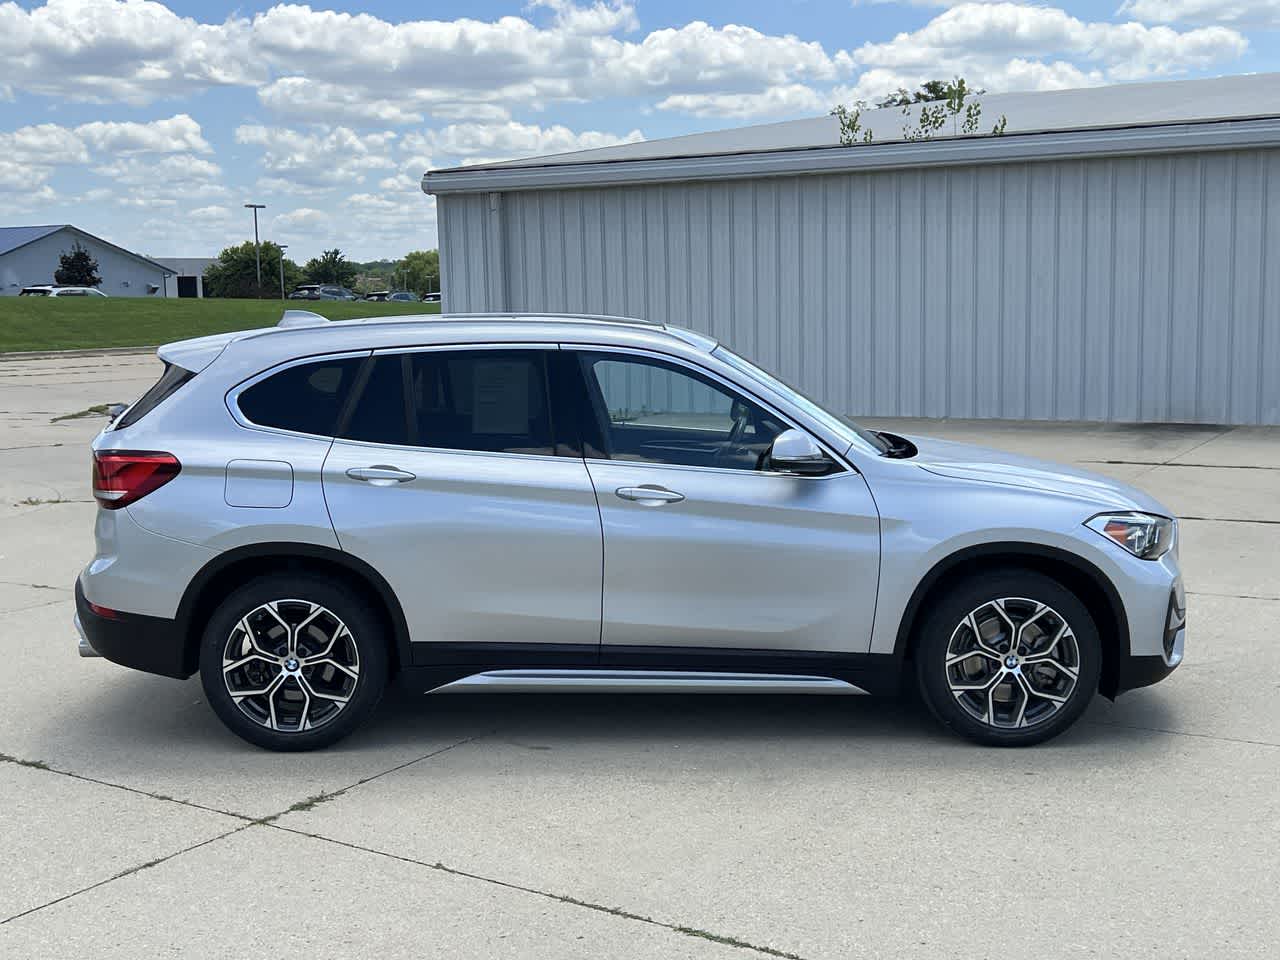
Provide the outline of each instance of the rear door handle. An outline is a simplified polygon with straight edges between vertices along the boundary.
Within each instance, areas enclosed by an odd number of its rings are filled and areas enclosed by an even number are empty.
[[[684,495],[657,485],[643,485],[639,486],[629,486],[617,488],[615,492],[618,497],[627,500],[644,503],[655,504],[680,502],[685,499]]]
[[[417,478],[415,474],[391,466],[381,465],[376,465],[371,467],[359,468],[351,468],[346,471],[347,476],[353,479],[367,482],[380,486],[388,486],[395,483],[409,482]]]

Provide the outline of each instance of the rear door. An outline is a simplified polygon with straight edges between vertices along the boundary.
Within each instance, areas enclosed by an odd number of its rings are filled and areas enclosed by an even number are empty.
[[[543,347],[449,348],[377,354],[356,402],[344,420],[324,467],[324,490],[341,546],[380,570],[400,598],[415,646],[415,662],[493,662],[509,650],[517,662],[527,653],[593,659],[599,648],[602,536],[594,491],[581,456],[557,440],[547,373],[556,350]]]

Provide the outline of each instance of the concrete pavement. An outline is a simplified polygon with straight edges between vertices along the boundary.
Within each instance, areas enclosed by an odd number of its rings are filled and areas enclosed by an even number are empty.
[[[1187,661],[1165,684],[1093,705],[1084,722],[1051,744],[1024,752],[981,749],[946,736],[913,704],[837,698],[471,696],[431,699],[396,692],[370,726],[329,752],[294,756],[259,752],[226,733],[204,703],[200,685],[142,675],[75,655],[69,587],[93,548],[86,445],[102,418],[54,419],[140,394],[160,372],[153,357],[0,359],[0,924],[0,957],[256,956],[318,949],[332,956],[567,957],[903,957],[1062,956],[1245,957],[1269,955],[1280,932],[1280,916],[1270,905],[1280,866],[1280,430],[902,421],[878,424],[1078,463],[1149,489],[1185,517],[1182,553],[1190,596]]]

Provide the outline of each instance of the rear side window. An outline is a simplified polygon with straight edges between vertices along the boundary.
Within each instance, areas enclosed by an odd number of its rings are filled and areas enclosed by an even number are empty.
[[[544,350],[474,350],[470,351],[431,351],[378,356],[345,424],[340,426],[340,437],[356,441],[469,451],[553,454],[552,427]]]
[[[266,378],[242,391],[238,399],[239,410],[248,420],[257,425],[332,438],[341,411],[363,362],[364,357],[349,357],[298,364]]]
[[[340,430],[341,438],[365,442],[399,445],[409,444],[404,387],[406,358],[399,355],[381,355],[374,360],[371,371],[347,422]]]
[[[418,446],[471,451],[553,455],[554,449],[545,352],[537,350],[473,350],[469,351],[428,351],[409,355],[409,377],[411,426]]]
[[[173,364],[166,364],[160,379],[111,426],[113,430],[125,429],[135,423],[175,392],[193,377],[195,373]]]

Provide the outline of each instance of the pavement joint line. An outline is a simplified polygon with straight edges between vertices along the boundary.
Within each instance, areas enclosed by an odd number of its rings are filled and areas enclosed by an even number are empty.
[[[1124,460],[1116,459],[1084,459],[1076,462],[1080,463],[1118,465],[1134,465],[1158,467],[1163,466],[1214,469],[1243,470],[1280,471],[1280,466],[1228,464],[1189,463],[1166,461]]]
[[[1177,518],[1181,521],[1186,520],[1196,521],[1238,523],[1247,524],[1251,523],[1269,525],[1280,525],[1280,520],[1272,519],[1261,519],[1218,517],[1211,517],[1182,515]]]
[[[1273,601],[1280,601],[1280,596],[1257,595],[1247,594],[1230,594],[1205,591],[1199,591],[1187,590],[1186,594],[1192,596],[1207,596],[1219,598],[1234,599],[1243,599]]]
[[[290,813],[307,811],[323,803],[336,799],[361,786],[415,764],[435,757],[459,747],[475,742],[485,737],[491,736],[497,731],[488,731],[437,749],[426,754],[414,758],[335,790],[320,793],[296,802],[284,810],[258,818],[254,822],[263,825],[274,825],[275,821]]]
[[[1175,459],[1186,456],[1206,445],[1214,441],[1235,431],[1236,427],[1227,427],[1214,435],[1205,439],[1185,450],[1175,454],[1165,461],[1166,465],[1171,464]]]
[[[82,888],[16,914],[0,920],[0,926],[23,918],[118,880],[123,879],[164,863],[182,855],[223,839],[254,826],[255,822],[249,822],[228,831],[206,839],[174,852],[134,866]]]
[[[8,763],[130,793],[157,801],[171,803],[244,821],[248,824],[260,822],[260,818],[256,818],[245,814],[224,810],[146,790],[53,767],[43,761],[26,759],[0,752],[0,763]]]
[[[1280,743],[1275,742],[1197,733],[1166,728],[1127,723],[1119,721],[1087,720],[1082,721],[1093,725],[1106,726],[1151,732],[1157,732],[1171,735],[1247,745],[1254,745],[1268,747],[1280,747]]]
[[[434,863],[357,844],[277,824],[271,823],[264,826],[367,853],[423,867],[453,876],[485,883],[624,919],[659,927],[682,935],[786,960],[806,960],[797,954],[692,927],[657,919],[620,908],[607,906],[455,868],[438,861]]]
[[[48,584],[17,582],[19,581],[0,580],[0,585],[16,586],[36,589],[53,590],[71,593],[72,589]],[[0,611],[1,614],[6,611]]]

